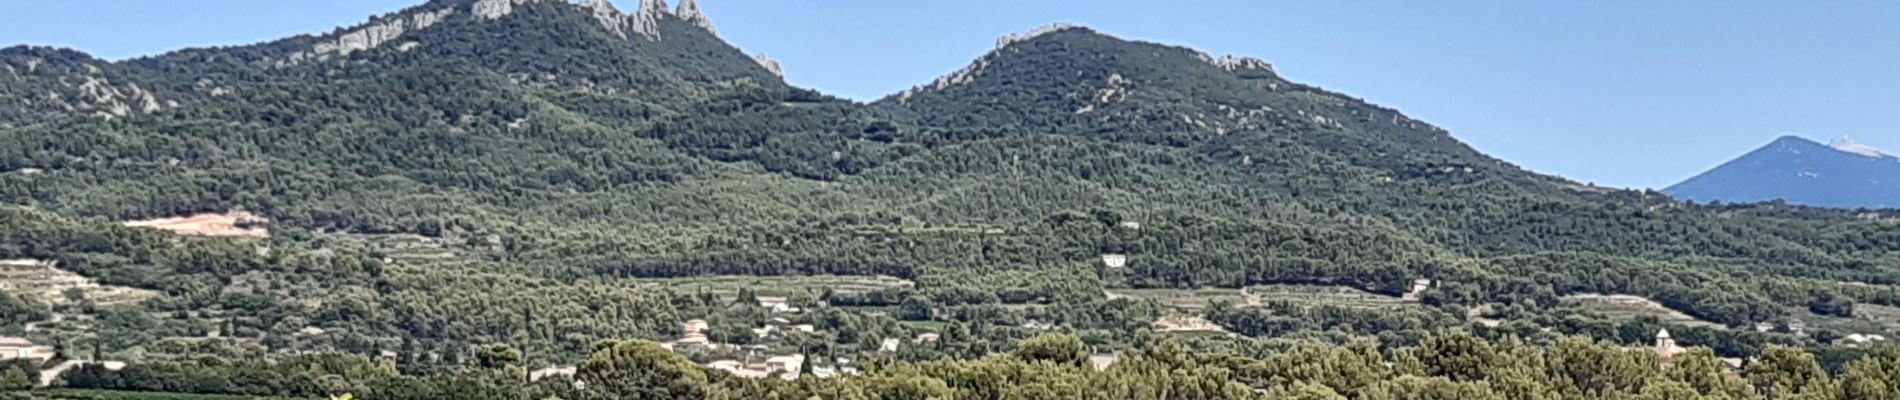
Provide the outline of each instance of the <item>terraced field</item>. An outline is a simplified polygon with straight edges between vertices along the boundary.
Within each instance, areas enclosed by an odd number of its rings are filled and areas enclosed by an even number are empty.
[[[1651,316],[1666,322],[1690,326],[1701,326],[1719,329],[1728,329],[1724,325],[1699,319],[1679,311],[1672,309],[1652,300],[1639,296],[1616,294],[1580,294],[1565,296],[1559,300],[1562,304],[1598,314],[1617,322],[1630,320],[1644,316]]]
[[[1305,285],[1258,285],[1239,289],[1217,288],[1183,289],[1108,289],[1105,294],[1111,298],[1130,298],[1155,300],[1165,306],[1186,311],[1200,310],[1215,302],[1225,301],[1238,306],[1256,306],[1266,302],[1281,301],[1312,305],[1320,304],[1355,307],[1384,307],[1405,306],[1412,304],[1397,297],[1383,295],[1345,286]]]
[[[912,281],[888,276],[853,276],[831,275],[803,276],[737,276],[728,275],[682,278],[646,278],[613,280],[613,282],[654,289],[670,289],[681,292],[696,292],[704,290],[723,298],[734,298],[740,289],[750,289],[758,296],[791,296],[801,294],[817,294],[829,289],[837,293],[859,293],[882,289],[913,286]]]
[[[102,285],[89,278],[57,268],[50,262],[38,260],[18,259],[14,260],[0,260],[0,292],[36,294],[49,303],[59,305],[90,301],[95,304],[106,305],[135,303],[158,295],[152,291],[126,287]]]

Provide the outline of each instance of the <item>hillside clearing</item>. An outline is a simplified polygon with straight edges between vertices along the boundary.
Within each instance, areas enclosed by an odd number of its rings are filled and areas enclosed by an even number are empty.
[[[1726,326],[1696,318],[1680,311],[1672,309],[1645,297],[1621,294],[1577,294],[1560,297],[1560,302],[1591,312],[1597,313],[1617,322],[1630,320],[1643,316],[1651,316],[1667,322],[1690,326],[1700,326],[1726,330]]]
[[[188,216],[123,222],[124,227],[145,227],[163,230],[183,235],[223,237],[241,237],[264,238],[269,237],[268,229],[260,227],[243,227],[247,224],[267,222],[264,218],[245,211],[233,211],[222,213],[201,213]]]

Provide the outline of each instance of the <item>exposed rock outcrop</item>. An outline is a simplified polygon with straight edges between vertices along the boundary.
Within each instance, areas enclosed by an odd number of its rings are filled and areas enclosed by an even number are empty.
[[[538,0],[479,0],[471,6],[471,11],[477,18],[490,20],[495,19],[511,14],[514,10],[514,6]]]
[[[1231,55],[1225,55],[1217,59],[1212,60],[1211,63],[1228,71],[1247,70],[1262,70],[1273,72],[1274,68],[1271,64],[1261,59],[1252,57],[1239,57]]]
[[[704,29],[710,33],[717,35],[717,32],[709,20],[698,7],[695,0],[682,0],[674,14],[685,22]]]
[[[769,58],[763,53],[758,53],[753,55],[752,59],[761,66],[780,78],[785,78],[780,64],[776,61]]]
[[[660,40],[660,23],[668,12],[665,0],[642,0],[632,19],[633,31],[645,38],[656,41]]]
[[[314,44],[310,50],[297,52],[290,55],[280,65],[293,64],[315,60],[323,60],[333,56],[347,56],[355,52],[373,49],[395,40],[406,32],[433,26],[456,12],[456,8],[446,7],[440,9],[418,12],[408,16],[398,17],[385,17],[359,26],[337,35],[334,39]],[[501,15],[511,12],[513,4],[530,0],[484,0],[471,6],[479,18],[486,13]]]
[[[1079,28],[1079,26],[1065,23],[1053,23],[1037,27],[1021,35],[1013,34],[1009,34],[998,38],[996,42],[995,50],[1000,50],[1012,44],[1024,41],[1047,34],[1069,29]]]
[[[578,5],[590,11],[592,16],[606,29],[626,39],[628,22],[625,16],[618,11],[608,0],[588,0]]]

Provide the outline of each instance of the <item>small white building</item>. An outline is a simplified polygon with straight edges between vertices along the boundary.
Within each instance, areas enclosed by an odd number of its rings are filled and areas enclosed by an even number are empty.
[[[567,376],[571,377],[577,374],[577,367],[573,366],[558,366],[554,367],[550,367],[530,372],[530,381],[538,381],[544,378],[555,376]]]
[[[801,371],[804,361],[804,355],[786,355],[784,356],[776,356],[767,358],[765,362],[767,373],[784,371],[788,377],[795,377]]]
[[[1430,288],[1434,282],[1430,279],[1424,279],[1420,278],[1413,281],[1409,290],[1401,296],[1404,301],[1416,301],[1420,300],[1422,292]]]
[[[761,307],[767,308],[776,313],[796,313],[801,310],[796,307],[790,306],[786,297],[757,297]]]
[[[940,335],[936,333],[927,333],[918,334],[914,341],[917,343],[934,343],[940,339]]]
[[[0,337],[0,360],[15,359],[25,359],[50,360],[54,355],[53,348],[46,346],[38,346],[26,339],[15,337]]]
[[[1109,354],[1093,354],[1089,356],[1089,360],[1093,368],[1098,371],[1105,370],[1117,361],[1120,355],[1113,353]]]
[[[688,334],[700,333],[708,329],[708,322],[702,319],[694,319],[684,322],[684,331]]]
[[[881,352],[894,352],[898,351],[901,345],[901,340],[894,338],[887,338],[882,340],[879,350]]]
[[[1863,347],[1873,345],[1887,340],[1884,336],[1875,334],[1865,334],[1855,333],[1847,336],[1836,341],[1837,345],[1852,347]]]
[[[815,326],[810,324],[800,324],[792,327],[792,329],[802,332],[815,332]]]
[[[1125,266],[1127,262],[1127,256],[1122,254],[1105,254],[1101,256],[1104,265],[1111,268],[1120,268]]]
[[[705,346],[711,343],[708,337],[702,333],[690,333],[672,343],[681,346]]]

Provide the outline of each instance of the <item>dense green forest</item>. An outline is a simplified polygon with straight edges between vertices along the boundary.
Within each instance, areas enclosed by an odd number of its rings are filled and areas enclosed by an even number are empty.
[[[1900,347],[1887,347],[1831,373],[1823,369],[1812,354],[1786,347],[1769,348],[1740,374],[1728,371],[1712,353],[1702,348],[1663,361],[1653,352],[1572,337],[1541,349],[1516,340],[1490,341],[1453,331],[1427,337],[1419,345],[1382,352],[1369,340],[1340,345],[1234,342],[1215,353],[1189,351],[1188,344],[1170,341],[1126,353],[1107,366],[1092,364],[1085,343],[1072,333],[1050,333],[1027,339],[1009,349],[978,358],[872,362],[863,375],[824,380],[747,379],[696,365],[682,356],[645,341],[602,341],[578,368],[570,383],[554,379],[523,383],[519,353],[507,348],[490,349],[470,370],[424,377],[401,375],[390,363],[357,356],[328,354],[295,356],[274,363],[206,361],[134,366],[118,372],[86,366],[66,378],[70,387],[138,392],[177,392],[251,396],[319,397],[345,393],[364,399],[508,399],[531,398],[609,399],[1171,399],[1399,399],[1422,400],[1523,399],[1886,399],[1900,394]]]
[[[1263,61],[1215,57],[1187,48],[1124,40],[1084,28],[1055,27],[1005,41],[962,72],[867,104],[788,85],[772,71],[680,15],[606,13],[559,1],[437,0],[331,33],[109,62],[73,50],[23,46],[0,49],[0,258],[30,260],[148,297],[123,302],[73,290],[48,296],[0,292],[0,336],[21,336],[56,347],[63,357],[133,360],[125,371],[84,370],[65,384],[83,388],[305,397],[342,393],[428,399],[447,390],[492,390],[470,397],[641,398],[519,383],[497,363],[525,370],[578,364],[589,387],[690,391],[710,398],[1082,397],[1079,387],[1105,397],[1484,398],[1679,398],[1685,388],[1716,399],[1780,390],[1707,379],[1703,357],[1752,358],[1819,365],[1788,390],[1836,395],[1880,386],[1858,377],[1895,363],[1834,342],[1850,335],[1900,335],[1900,229],[1885,211],[1681,202],[1655,192],[1602,188],[1524,170],[1466,147],[1443,130],[1357,98],[1286,80]],[[717,351],[663,356],[629,340],[674,341],[691,319],[707,320],[707,339],[773,353],[890,359],[859,377],[829,381],[743,381],[681,365],[741,356]],[[1710,348],[1661,375],[1655,360],[1634,360],[1623,378],[1564,377],[1555,348],[1615,359],[1611,345],[1645,346],[1664,327],[1686,344]],[[198,237],[124,226],[120,222],[235,210],[259,214],[269,237]],[[1052,327],[1071,331],[1089,354],[1121,352],[1126,359],[1104,373],[1082,368],[1046,338],[1023,344]],[[1577,305],[1578,294],[1643,297],[1683,317],[1623,316]],[[1291,286],[1348,289],[1376,305],[1252,298],[1260,288]],[[1368,369],[1350,377],[1276,375],[1300,370],[1270,364],[1276,357],[1335,357]],[[1496,352],[1478,361],[1405,358],[1470,334]],[[1196,317],[1238,337],[1172,331],[1156,321]],[[613,362],[656,363],[681,376],[618,377]],[[1174,302],[1147,294],[1222,290],[1228,298]],[[760,297],[785,297],[803,313],[773,313],[757,306]],[[377,43],[353,42],[368,26],[404,26]],[[810,325],[813,331],[762,336],[753,329]],[[1028,373],[1049,381],[1015,383],[981,377]],[[519,351],[510,362],[493,361],[495,345]],[[497,2],[511,4],[504,16],[477,15]],[[690,382],[681,387],[644,385],[642,379]],[[880,353],[889,339],[920,344]]]

